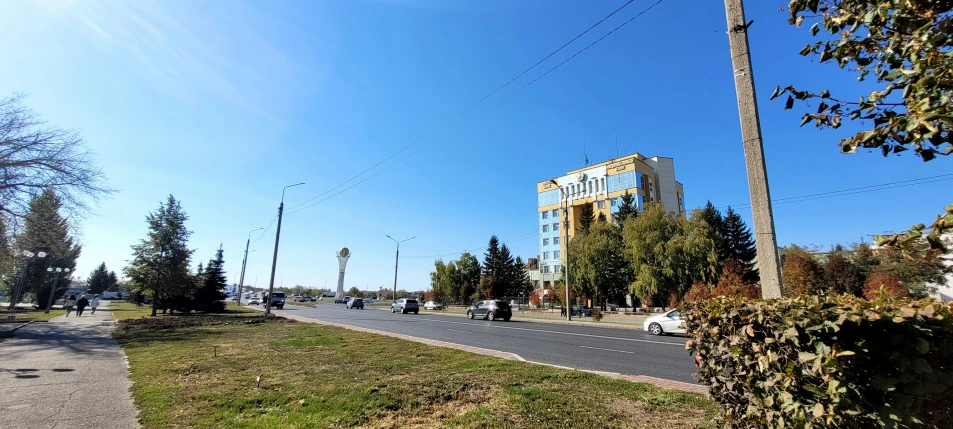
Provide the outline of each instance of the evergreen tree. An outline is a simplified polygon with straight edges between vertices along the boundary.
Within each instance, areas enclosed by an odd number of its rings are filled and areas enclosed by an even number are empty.
[[[513,269],[515,273],[515,290],[509,295],[512,296],[529,295],[534,288],[528,272],[521,257],[517,256],[514,262]]]
[[[500,298],[506,296],[512,296],[513,292],[517,290],[517,273],[514,266],[515,261],[510,251],[504,243],[500,248],[499,257],[499,267],[497,271],[497,275],[494,280],[492,292],[495,298]]]
[[[861,276],[865,279],[872,274],[881,262],[881,258],[874,253],[869,244],[863,241],[854,245],[852,261],[857,268]]]
[[[726,212],[724,219],[722,230],[722,236],[725,242],[727,253],[724,260],[734,260],[740,263],[744,268],[746,273],[744,276],[745,281],[756,284],[759,280],[759,275],[754,261],[757,255],[755,242],[750,231],[740,216],[730,206]]]
[[[227,279],[224,269],[223,249],[220,244],[220,248],[217,250],[214,258],[210,260],[204,270],[200,264],[196,282],[198,286],[194,292],[193,296],[195,308],[200,311],[207,312],[221,312],[225,307],[222,301],[227,297],[223,291],[227,284]]]
[[[108,281],[108,285],[106,290],[112,292],[118,292],[119,288],[119,280],[117,275],[114,271],[110,271]]]
[[[486,253],[484,254],[483,271],[483,276],[496,276],[499,270],[500,250],[498,238],[494,235],[492,235],[489,241]]]
[[[607,218],[604,213],[599,213],[597,220],[598,222],[603,223],[607,222]]]
[[[626,191],[621,198],[621,202],[616,213],[615,212],[612,216],[616,224],[621,225],[630,217],[637,216],[639,211],[635,203],[635,196]]]
[[[163,311],[174,307],[175,303],[181,303],[190,297],[194,279],[189,269],[192,252],[186,245],[191,232],[186,229],[185,221],[189,218],[182,209],[181,203],[170,194],[166,201],[160,204],[159,208],[145,217],[149,230],[145,239],[132,246],[133,258],[129,266],[125,268],[126,274],[138,291],[152,294],[152,316],[155,316],[161,300]]]
[[[708,225],[712,234],[712,238],[715,242],[715,250],[720,262],[724,263],[731,258],[729,247],[725,238],[725,220],[721,212],[709,201],[708,201],[705,207],[701,209],[700,216]]]
[[[27,270],[22,291],[32,292],[42,306],[48,302],[51,286],[54,291],[54,300],[62,295],[69,287],[71,280],[69,275],[50,276],[45,267],[69,268],[71,273],[75,268],[76,260],[81,252],[81,246],[75,244],[73,238],[70,234],[68,221],[60,213],[62,208],[61,199],[51,190],[46,190],[30,202],[29,210],[25,218],[23,233],[16,237],[17,248],[26,251],[38,252],[42,251],[48,254],[42,261],[33,260],[25,266]],[[18,269],[12,278],[14,281],[19,274]],[[59,278],[59,284],[53,285],[57,278]],[[21,263],[17,267],[24,267]]]
[[[91,272],[87,280],[87,289],[89,293],[96,294],[100,294],[106,291],[111,286],[110,283],[111,282],[110,273],[107,269],[104,261],[95,269]]]
[[[581,230],[584,234],[588,234],[592,225],[595,221],[595,217],[593,207],[591,203],[587,203],[582,206],[581,211],[579,218],[579,223]]]

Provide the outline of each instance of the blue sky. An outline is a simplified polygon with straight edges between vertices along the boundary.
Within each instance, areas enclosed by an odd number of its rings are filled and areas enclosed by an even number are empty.
[[[286,194],[288,208],[324,192],[407,145],[525,69],[623,3],[540,0],[501,1],[419,0],[264,2],[216,1],[82,1],[3,2],[0,6],[0,95],[26,92],[28,105],[56,126],[80,130],[118,193],[82,225],[83,254],[77,268],[83,276],[102,260],[118,272],[130,257],[129,246],[145,236],[144,216],[170,193],[180,199],[189,215],[196,260],[207,260],[222,242],[229,276],[237,276],[248,230],[267,225],[276,212],[283,185],[306,181]],[[619,150],[675,158],[677,179],[685,185],[686,206],[746,204],[748,193],[722,2],[668,0],[526,89],[439,140],[431,142],[572,54],[655,1],[638,0],[501,93],[395,158],[420,152],[338,196],[284,217],[276,284],[322,286],[336,282],[335,249],[345,245],[352,249],[346,285],[373,289],[393,283],[394,244],[384,236],[417,238],[401,246],[400,288],[426,289],[434,256],[474,249],[481,258],[488,236],[525,238],[508,243],[524,259],[538,253],[535,237],[536,182],[582,166],[584,140],[591,163]],[[823,132],[797,126],[802,110],[783,111],[783,100],[766,100],[776,85],[824,89],[851,99],[862,90],[850,72],[815,64],[797,54],[810,35],[786,24],[785,1],[766,0],[746,3],[759,102],[772,195],[781,198],[951,173],[947,159],[924,163],[912,155],[885,158],[875,153],[839,155],[837,141],[857,128]],[[830,245],[931,220],[950,200],[949,181],[775,206],[779,243]],[[252,245],[246,284],[268,285],[274,228]],[[739,210],[750,223],[750,210]]]

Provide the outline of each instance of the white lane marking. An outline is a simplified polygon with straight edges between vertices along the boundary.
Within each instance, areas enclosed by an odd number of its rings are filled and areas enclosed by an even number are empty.
[[[685,343],[680,343],[641,339],[617,337],[600,335],[576,333],[570,332],[515,327],[511,326],[503,326],[496,324],[485,324],[451,321],[420,317],[413,317],[413,320],[426,320],[441,323],[455,324],[489,328],[493,328],[517,330],[533,332],[546,333],[575,336],[625,341],[668,345],[684,347]]]
[[[471,331],[467,331],[451,329],[446,329],[449,331],[465,333],[469,333],[468,334],[472,333]]]
[[[579,346],[582,348],[592,349],[599,350],[617,352],[622,353],[635,354],[635,352],[618,350],[602,348],[585,346]]]

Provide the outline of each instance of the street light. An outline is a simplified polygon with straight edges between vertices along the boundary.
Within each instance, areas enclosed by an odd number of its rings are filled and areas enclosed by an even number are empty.
[[[243,285],[249,251],[250,241],[250,234],[256,231],[266,229],[263,227],[250,230],[246,241],[246,246],[244,258],[242,264],[241,274],[240,276],[238,292],[239,304],[241,303]]]
[[[566,300],[564,307],[566,311],[567,320],[572,320],[572,315],[569,308],[570,304],[569,270],[569,230],[568,197],[563,189],[556,180],[553,179],[549,181],[558,188],[562,197],[560,204],[560,207],[563,212],[563,220],[565,235],[565,243],[566,249],[565,256],[565,260],[561,260],[566,270],[566,274],[564,280]],[[566,202],[566,208],[563,208],[563,202]]]
[[[34,252],[26,250],[21,253],[25,257],[21,265],[20,274],[16,283],[13,296],[11,298],[9,309],[8,321],[12,321],[15,320],[16,305],[19,302],[29,262],[34,258],[43,258],[47,256],[47,253],[42,251],[34,253]]]
[[[394,290],[393,301],[396,302],[397,286],[397,278],[399,258],[399,247],[400,243],[408,241],[413,239],[416,237],[407,238],[409,239],[399,240],[399,241],[388,235],[385,235],[397,244],[397,251],[395,257],[395,265],[394,286]]]
[[[46,271],[49,273],[56,272],[56,279],[51,287],[50,294],[48,299],[48,303],[44,312],[45,314],[49,314],[54,301],[54,297],[56,289],[61,281],[61,273],[69,273],[71,269],[58,267],[54,268],[49,266]]]
[[[269,291],[266,303],[266,308],[265,312],[266,316],[271,314],[271,305],[273,290],[273,286],[278,252],[282,219],[283,211],[283,200],[285,192],[287,188],[293,187],[306,184],[303,182],[286,186],[282,190],[281,202],[279,206],[277,227],[272,266],[269,287]]]

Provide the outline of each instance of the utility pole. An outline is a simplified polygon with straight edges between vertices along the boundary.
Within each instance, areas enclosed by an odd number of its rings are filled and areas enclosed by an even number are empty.
[[[276,272],[276,263],[277,259],[283,210],[283,199],[286,188],[302,185],[305,183],[297,183],[299,184],[289,185],[283,188],[281,202],[279,206],[278,217],[276,232],[276,237],[274,249],[272,267],[271,271],[268,295],[266,301],[266,310],[265,312],[266,316],[271,314],[271,304],[274,286],[274,279]]]
[[[747,22],[744,15],[743,0],[725,0],[729,40],[741,126],[757,250],[757,264],[761,280],[763,298],[780,298],[783,292],[778,253],[762,139],[747,32],[753,21]]]
[[[248,233],[248,237],[246,243],[246,247],[242,264],[241,272],[239,282],[238,291],[238,301],[239,305],[241,305],[243,286],[244,278],[246,269],[246,265],[249,251],[250,241],[250,237],[251,233],[256,231],[266,229],[264,228],[259,228],[252,230]]]
[[[570,304],[569,273],[569,228],[570,224],[569,220],[568,195],[554,178],[550,183],[557,187],[560,191],[562,198],[560,205],[561,210],[563,211],[562,215],[565,240],[564,241],[566,250],[565,254],[565,258],[560,258],[562,261],[565,268],[566,274],[563,279],[566,291],[565,292],[565,300],[564,307],[566,311],[567,320],[572,320]],[[564,207],[563,202],[565,202],[565,209]],[[555,271],[553,276],[555,279]]]
[[[397,245],[396,253],[395,258],[395,266],[394,285],[394,289],[393,302],[396,302],[397,286],[397,279],[399,259],[399,247],[400,243],[414,239],[416,237],[413,237],[399,241],[388,235],[386,236],[394,241]]]

